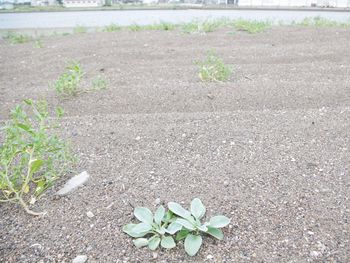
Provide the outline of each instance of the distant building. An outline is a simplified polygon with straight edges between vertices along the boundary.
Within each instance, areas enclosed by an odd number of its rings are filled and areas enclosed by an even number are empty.
[[[105,5],[105,0],[63,0],[63,5],[66,7],[97,7]]]
[[[30,5],[33,6],[48,6],[55,5],[57,4],[56,0],[31,0]]]
[[[14,8],[14,4],[10,2],[0,2],[0,10],[8,9],[12,9]]]

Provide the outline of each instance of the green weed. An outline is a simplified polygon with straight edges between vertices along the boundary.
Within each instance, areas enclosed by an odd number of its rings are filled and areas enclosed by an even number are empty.
[[[71,62],[66,66],[65,71],[62,75],[59,76],[58,80],[55,81],[53,85],[57,93],[64,96],[73,96],[77,95],[80,91],[80,85],[82,78],[85,74],[81,66],[78,62]]]
[[[37,39],[36,41],[35,39],[34,46],[36,48],[43,48],[43,43],[41,39]]]
[[[235,20],[231,23],[233,27],[237,30],[241,31],[245,31],[251,34],[258,33],[265,31],[270,28],[272,24],[270,22],[266,21],[253,21],[238,19],[240,20]]]
[[[37,199],[45,190],[53,185],[54,181],[62,175],[67,169],[73,160],[66,143],[57,136],[50,133],[53,126],[49,120],[49,116],[46,102],[42,101],[38,102],[34,102],[31,100],[25,100],[23,105],[17,105],[11,113],[11,118],[1,130],[4,134],[4,141],[0,146],[0,202],[11,202],[20,204],[29,214],[36,215],[40,215],[29,208],[29,204],[33,204]]]
[[[197,63],[199,66],[199,76],[202,81],[226,81],[230,76],[232,72],[232,71],[231,67],[225,64],[222,59],[218,57],[213,51],[209,52],[206,59]]]
[[[107,85],[107,83],[106,79],[101,77],[102,76],[99,76],[94,79],[93,79],[92,83],[92,87],[91,91],[95,91],[102,90],[106,89]]]
[[[343,23],[335,21],[320,17],[321,16],[318,16],[314,17],[309,17],[304,19],[300,22],[296,23],[294,23],[295,25],[304,26],[323,27],[350,27],[350,22],[343,22]]]
[[[112,32],[121,30],[121,27],[113,23],[104,27],[103,31],[108,32]]]
[[[4,38],[8,40],[11,44],[20,44],[29,42],[33,40],[33,37],[32,37],[28,35],[23,34],[19,34],[15,32],[8,32],[5,36]]]
[[[226,227],[230,223],[230,219],[221,215],[210,218],[209,222],[203,223],[201,222],[207,210],[199,198],[194,198],[191,203],[190,212],[177,203],[173,202],[168,202],[168,211],[162,206],[158,207],[154,215],[148,208],[142,207],[136,207],[134,210],[134,215],[142,223],[134,224],[128,224],[123,227],[123,231],[132,237],[136,238],[133,242],[137,248],[148,246],[149,249],[156,250],[160,246],[166,249],[170,249],[176,246],[175,240],[178,241],[184,240],[184,245],[186,253],[190,256],[195,256],[199,250],[202,244],[202,235],[206,234],[216,238],[221,241],[224,236],[220,228]]]
[[[77,25],[74,29],[75,30],[73,30],[75,34],[85,33],[87,32],[87,28],[86,27],[81,25]]]
[[[207,33],[212,32],[225,25],[226,25],[226,20],[210,20],[200,21],[196,20],[198,21],[194,21],[187,23],[182,24],[182,31],[185,33]]]

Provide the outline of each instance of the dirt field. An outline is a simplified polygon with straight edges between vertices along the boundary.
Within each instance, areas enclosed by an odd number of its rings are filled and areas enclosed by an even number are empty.
[[[6,119],[11,108],[25,98],[45,98],[53,106],[61,105],[67,111],[61,127],[62,135],[70,139],[80,160],[75,172],[87,171],[92,175],[86,186],[66,197],[58,198],[54,195],[70,175],[62,179],[37,202],[35,210],[48,212],[45,217],[31,217],[14,205],[0,205],[0,262],[69,262],[79,254],[87,255],[91,262],[350,262],[350,50],[350,29],[279,27],[263,33],[250,35],[241,31],[231,36],[225,29],[205,35],[185,35],[179,32],[153,31],[80,34],[71,36],[45,38],[41,49],[34,48],[32,44],[11,45],[0,42],[0,119]],[[154,209],[157,198],[164,204],[170,201],[182,202],[186,207],[194,197],[199,197],[207,207],[209,215],[223,214],[232,218],[232,224],[224,230],[225,240],[218,242],[211,238],[204,238],[204,245],[196,257],[191,258],[186,255],[181,244],[171,251],[158,250],[155,254],[147,249],[136,249],[128,236],[121,231],[121,226],[133,220],[131,206],[146,206]],[[86,71],[86,83],[98,75],[104,76],[109,82],[107,90],[81,95],[72,99],[61,100],[49,86],[62,72],[67,60],[79,60]],[[212,49],[235,69],[230,81],[223,83],[204,83],[199,80],[195,61],[203,59],[207,51]],[[85,214],[91,210],[95,216],[91,219]]]

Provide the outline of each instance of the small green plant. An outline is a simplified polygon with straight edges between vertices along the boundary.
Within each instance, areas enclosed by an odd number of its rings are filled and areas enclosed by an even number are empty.
[[[211,52],[208,53],[207,57],[204,61],[198,62],[199,68],[199,76],[202,81],[226,81],[229,77],[231,75],[232,71],[231,67],[225,64],[222,59],[218,57],[215,53],[211,51]]]
[[[37,39],[36,41],[35,39],[34,46],[36,48],[43,48],[43,43],[41,39]]]
[[[81,33],[85,33],[87,32],[87,28],[86,27],[81,25],[77,25],[74,29],[74,33],[77,34]]]
[[[152,30],[161,30],[168,31],[176,29],[176,25],[171,23],[164,22],[160,22],[160,23],[149,26],[149,29]]]
[[[222,241],[224,235],[220,229],[226,226],[230,223],[230,219],[226,217],[221,215],[212,217],[208,222],[202,224],[200,220],[205,216],[206,209],[200,199],[196,198],[192,200],[191,205],[190,211],[186,210],[179,204],[171,201],[168,205],[170,211],[181,218],[176,219],[175,223],[182,226],[182,228],[176,236],[176,240],[180,240],[185,239],[184,245],[186,251],[188,255],[193,256],[197,253],[200,248],[202,244],[202,240],[201,233],[205,233],[210,235]]]
[[[11,44],[21,44],[29,42],[33,40],[33,38],[31,36],[23,34],[19,34],[14,32],[8,32],[5,36],[4,38],[8,40]]]
[[[143,26],[137,24],[133,24],[129,26],[128,25],[128,29],[134,32],[140,31],[143,30]]]
[[[104,27],[103,31],[108,32],[112,32],[121,30],[121,27],[113,23],[111,23],[111,24]]]
[[[304,26],[323,27],[350,27],[350,22],[339,22],[331,20],[318,16],[314,17],[310,17],[304,18],[301,22],[295,23],[294,23],[295,25]]]
[[[227,226],[230,222],[230,219],[221,215],[212,217],[208,222],[202,224],[200,220],[205,216],[206,209],[200,199],[196,198],[192,200],[190,211],[183,208],[180,204],[173,202],[168,202],[168,212],[162,205],[157,209],[154,216],[148,208],[140,207],[135,208],[134,213],[135,217],[142,222],[138,224],[128,224],[123,227],[123,231],[132,237],[137,238],[133,241],[135,246],[139,248],[147,245],[152,251],[158,248],[159,244],[164,248],[170,249],[176,246],[173,236],[176,234],[176,241],[185,240],[184,243],[186,253],[191,256],[196,255],[202,244],[202,234],[208,234],[222,241],[223,237],[223,233],[220,228]]]
[[[65,142],[55,135],[50,134],[50,130],[54,127],[50,121],[46,102],[43,101],[35,102],[31,100],[25,100],[23,105],[17,105],[11,113],[11,118],[1,130],[4,132],[4,141],[0,146],[0,202],[11,202],[20,204],[28,214],[37,215],[42,214],[33,211],[29,208],[29,204],[33,204],[37,199],[45,190],[53,185],[54,181],[62,175],[67,169],[73,159]],[[56,111],[59,117],[64,113],[59,107]]]
[[[94,79],[93,78],[92,85],[92,90],[95,91],[102,90],[106,89],[107,85],[107,83],[106,79],[105,79],[100,76],[99,76]]]
[[[141,248],[139,247],[148,246],[152,251],[158,248],[159,244],[164,248],[169,249],[174,248],[176,245],[173,237],[169,236],[166,229],[167,225],[173,220],[173,216],[171,212],[165,213],[165,207],[161,206],[155,211],[154,217],[152,213],[148,208],[142,207],[135,207],[134,214],[137,219],[142,222],[138,224],[128,224],[123,227],[123,231],[133,237],[138,238],[133,241],[136,247]]]
[[[80,86],[81,80],[84,74],[84,72],[81,66],[78,62],[73,62],[69,63],[67,67],[66,66],[65,71],[54,83],[54,87],[57,93],[64,96],[74,96],[78,94],[80,90]]]
[[[193,21],[182,25],[182,31],[185,33],[200,33],[204,34],[207,33],[212,32],[225,25],[226,21],[227,20],[207,20],[203,21]]]
[[[232,21],[232,24],[235,29],[241,31],[245,31],[251,34],[258,33],[265,31],[271,27],[271,23],[267,21],[252,21],[240,19],[238,20]]]

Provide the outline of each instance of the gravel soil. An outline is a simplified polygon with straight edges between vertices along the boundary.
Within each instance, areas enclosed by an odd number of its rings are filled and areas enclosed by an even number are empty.
[[[336,262],[343,263],[350,262],[350,56],[350,30],[338,28],[275,27],[263,33],[250,35],[244,32],[229,34],[230,30],[224,29],[204,35],[161,31],[94,33],[44,38],[42,48],[34,48],[32,43],[16,45],[0,42],[0,115],[2,120],[6,119],[11,108],[26,98],[45,98],[52,107],[61,105],[67,114],[60,123],[60,133],[71,141],[79,161],[75,168],[76,172],[88,171],[90,178],[86,185],[70,195],[58,198],[55,194],[73,173],[63,177],[35,204],[34,210],[48,212],[44,217],[32,217],[15,205],[0,204],[0,262],[70,262],[78,255],[88,255],[88,262]],[[225,239],[219,242],[205,236],[203,246],[196,257],[190,258],[185,254],[182,243],[170,251],[159,250],[155,252],[134,247],[130,238],[120,230],[123,225],[134,220],[132,213],[134,206],[146,206],[154,210],[158,201],[163,204],[173,200],[188,206],[193,197],[199,197],[207,207],[207,216],[223,214],[232,218],[231,224],[224,229]],[[81,62],[86,72],[84,86],[88,86],[93,78],[100,75],[108,80],[108,89],[93,93],[85,93],[70,99],[60,99],[49,86],[62,72],[67,61],[73,59]],[[204,83],[199,80],[196,61],[204,59],[207,50],[214,50],[228,64],[232,65],[234,72],[230,80],[224,83]],[[90,210],[95,216],[86,216]]]

